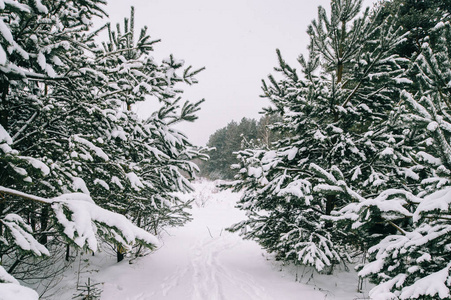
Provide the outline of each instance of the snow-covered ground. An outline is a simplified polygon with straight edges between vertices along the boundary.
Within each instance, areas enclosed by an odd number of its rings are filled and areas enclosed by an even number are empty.
[[[316,274],[311,268],[283,266],[276,262],[254,242],[242,240],[237,234],[224,231],[227,227],[245,218],[244,213],[233,207],[239,198],[239,194],[218,190],[211,181],[195,183],[196,191],[183,197],[193,197],[197,198],[192,211],[193,221],[180,228],[171,228],[162,237],[163,246],[154,253],[134,261],[131,265],[128,260],[116,264],[113,257],[105,255],[85,256],[79,272],[77,262],[66,274],[66,278],[59,284],[60,290],[55,294],[54,299],[72,299],[75,281],[80,273],[79,282],[83,283],[89,277],[103,289],[101,299],[109,300],[186,299],[229,299],[233,300],[244,299],[341,299],[345,300],[358,299],[367,299],[364,294],[356,292],[357,278],[355,272],[339,272],[330,276]]]

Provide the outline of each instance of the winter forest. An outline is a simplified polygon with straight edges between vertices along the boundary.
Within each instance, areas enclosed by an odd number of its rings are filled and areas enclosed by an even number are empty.
[[[106,0],[0,0],[0,299],[127,299],[109,297],[105,278],[102,289],[94,271],[85,282],[80,282],[81,266],[110,257],[110,275],[119,270],[146,270],[155,281],[166,271],[148,263],[163,258],[161,252],[172,245],[181,249],[170,258],[176,261],[183,255],[192,255],[191,268],[178,269],[179,276],[167,276],[157,291],[128,299],[164,299],[176,285],[192,291],[191,299],[272,299],[262,286],[219,261],[220,251],[232,251],[226,259],[275,265],[292,270],[310,270],[312,278],[332,278],[336,272],[355,272],[350,283],[362,298],[319,294],[325,287],[293,293],[278,299],[451,299],[451,0],[381,0],[366,9],[360,0],[331,0],[329,8],[318,7],[317,16],[306,29],[309,36],[308,55],[299,55],[296,66],[287,62],[280,50],[274,51],[279,63],[263,82],[261,96],[266,106],[259,120],[245,118],[213,133],[206,147],[195,146],[179,125],[196,121],[204,99],[186,100],[182,91],[200,83],[196,78],[204,69],[171,54],[159,61],[151,55],[161,40],[152,38],[147,28],[135,28],[135,9],[131,7],[120,24],[111,24],[105,11]],[[207,242],[191,245],[174,234],[186,228],[193,231],[197,226],[206,233]],[[54,291],[66,281],[56,280],[78,268],[77,287],[61,297]],[[140,118],[132,107],[151,98],[158,105],[149,118]],[[235,245],[246,245],[260,256],[246,259]],[[180,282],[194,269],[192,288]],[[218,228],[196,222],[218,221]],[[210,197],[225,197],[212,206]],[[236,277],[242,278],[239,285],[232,282]],[[102,26],[93,21],[101,18]]]

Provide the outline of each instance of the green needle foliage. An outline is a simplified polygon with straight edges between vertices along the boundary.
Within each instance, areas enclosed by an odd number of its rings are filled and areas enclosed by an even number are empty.
[[[375,299],[444,299],[450,297],[449,232],[451,147],[450,142],[450,35],[449,8],[444,1],[402,1],[380,2],[371,9],[361,10],[361,0],[337,0],[332,2],[330,15],[320,6],[317,17],[306,30],[310,36],[309,57],[299,56],[300,71],[287,64],[278,50],[279,66],[274,69],[280,74],[263,81],[263,96],[271,101],[272,106],[265,110],[267,114],[279,113],[283,120],[275,124],[275,131],[291,133],[274,143],[272,149],[253,147],[238,152],[237,180],[230,187],[244,192],[238,207],[246,212],[248,218],[230,228],[241,233],[246,238],[255,240],[281,260],[312,266],[319,271],[332,273],[334,265],[348,261],[350,252],[368,253],[369,263],[359,267],[361,277],[368,277],[378,285],[369,294]]]
[[[171,55],[162,61],[156,61],[150,54],[158,40],[151,39],[144,27],[135,38],[134,12],[113,30],[109,24],[94,30],[92,20],[96,16],[104,17],[104,0],[73,1],[36,1],[8,1],[0,5],[0,195],[0,257],[3,268],[12,274],[25,274],[20,269],[36,256],[58,256],[66,244],[95,251],[102,242],[107,242],[118,248],[121,255],[137,243],[152,250],[159,243],[155,237],[164,226],[182,225],[191,218],[185,209],[190,205],[182,201],[173,193],[191,191],[191,185],[182,172],[189,178],[199,169],[190,161],[207,156],[194,149],[186,136],[172,126],[178,122],[194,121],[203,100],[194,103],[181,100],[181,85],[197,84],[196,76],[203,68],[195,70]],[[142,121],[132,109],[137,103],[145,100],[155,101],[161,107]],[[96,37],[100,31],[107,31],[107,40],[99,44]]]

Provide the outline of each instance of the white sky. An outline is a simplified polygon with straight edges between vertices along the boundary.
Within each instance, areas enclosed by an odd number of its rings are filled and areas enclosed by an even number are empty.
[[[135,6],[135,27],[137,34],[144,25],[148,25],[148,32],[152,38],[163,40],[155,46],[153,56],[158,60],[173,54],[176,58],[185,60],[186,66],[191,65],[195,68],[206,66],[206,70],[197,75],[200,84],[184,87],[184,98],[192,101],[206,99],[198,113],[199,119],[192,123],[183,122],[181,129],[195,145],[205,145],[210,135],[233,120],[238,121],[245,117],[259,119],[262,108],[269,105],[268,100],[258,97],[261,93],[261,79],[266,79],[277,64],[275,49],[279,48],[286,61],[296,67],[296,59],[300,53],[305,53],[309,41],[306,33],[307,27],[317,15],[317,9],[319,5],[329,8],[329,0],[224,0],[110,0],[106,8],[112,23],[123,22],[123,18],[130,15],[130,6]],[[136,107],[138,114],[146,118],[152,111],[152,103],[143,103]],[[364,0],[364,6],[369,6],[374,0]]]

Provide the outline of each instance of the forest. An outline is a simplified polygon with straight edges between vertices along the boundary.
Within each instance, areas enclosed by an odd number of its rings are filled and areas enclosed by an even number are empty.
[[[451,2],[447,0],[380,0],[373,7],[364,9],[361,0],[331,0],[329,11],[320,6],[316,18],[306,30],[310,38],[307,55],[299,55],[296,67],[287,63],[280,50],[276,50],[278,61],[273,74],[262,80],[262,97],[268,104],[260,120],[243,119],[215,132],[206,147],[195,147],[176,124],[195,121],[204,100],[184,101],[182,88],[197,84],[196,76],[205,68],[194,68],[172,55],[157,61],[151,54],[160,41],[150,37],[146,28],[135,29],[134,7],[121,24],[110,24],[104,10],[105,0],[64,1],[60,0],[0,0],[0,295],[20,295],[24,299],[39,299],[39,294],[30,287],[41,286],[50,288],[53,278],[62,272],[82,253],[96,254],[101,247],[111,249],[119,262],[126,256],[141,257],[160,247],[159,234],[168,227],[181,226],[192,219],[189,210],[193,200],[183,200],[178,193],[194,191],[190,180],[198,176],[225,180],[221,188],[243,193],[237,207],[245,212],[246,218],[227,229],[257,243],[278,260],[297,265],[311,266],[321,274],[332,274],[339,265],[347,268],[357,257],[362,262],[357,266],[359,281],[370,280],[375,286],[370,292],[371,299],[451,299]],[[148,119],[141,119],[132,108],[149,97],[159,103],[159,107]],[[93,19],[104,17],[104,26],[94,27]]]

